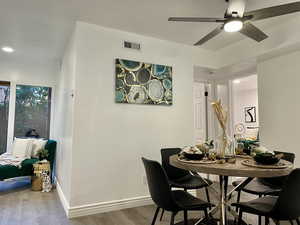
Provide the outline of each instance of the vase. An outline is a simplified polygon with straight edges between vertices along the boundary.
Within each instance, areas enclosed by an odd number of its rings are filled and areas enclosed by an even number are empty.
[[[217,157],[221,159],[232,158],[236,157],[235,156],[235,150],[236,146],[235,145],[235,141],[227,135],[227,133],[223,131],[222,134],[217,137],[216,143]]]

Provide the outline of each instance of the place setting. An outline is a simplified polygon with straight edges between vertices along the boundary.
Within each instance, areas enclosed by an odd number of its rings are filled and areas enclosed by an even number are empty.
[[[263,147],[259,147],[255,149],[254,150],[253,157],[248,159],[243,160],[241,163],[246,166],[258,168],[267,169],[282,169],[286,168],[291,164],[285,160],[281,159],[284,155],[282,153],[276,154],[272,151],[265,150],[267,149]],[[261,151],[262,148],[265,151]]]
[[[216,153],[209,150],[213,148],[213,141],[210,142],[205,142],[205,143],[193,146],[187,146],[181,149],[183,150],[178,154],[178,161],[189,163],[198,164],[212,164],[217,163],[216,157]]]

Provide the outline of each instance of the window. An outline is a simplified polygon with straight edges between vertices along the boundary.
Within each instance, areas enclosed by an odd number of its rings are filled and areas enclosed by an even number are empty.
[[[7,141],[8,127],[9,105],[10,88],[10,84],[11,83],[7,82],[0,81],[0,154],[6,152]]]
[[[15,118],[14,129],[14,137],[24,137],[29,130],[35,129],[38,134],[43,138],[49,138],[50,130],[51,103],[51,95],[52,89],[48,87],[35,86],[25,85],[17,85],[16,88]]]

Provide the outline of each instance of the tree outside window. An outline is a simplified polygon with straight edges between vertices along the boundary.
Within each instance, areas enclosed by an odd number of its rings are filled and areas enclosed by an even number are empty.
[[[6,152],[7,140],[8,123],[9,107],[10,86],[10,83],[8,82],[4,82],[0,81],[0,154]]]
[[[51,88],[47,87],[36,86],[22,85],[17,85],[16,90],[16,99],[15,116],[14,137],[24,137],[27,132],[31,129],[34,129],[39,134],[41,138],[49,138],[50,128],[51,102]]]

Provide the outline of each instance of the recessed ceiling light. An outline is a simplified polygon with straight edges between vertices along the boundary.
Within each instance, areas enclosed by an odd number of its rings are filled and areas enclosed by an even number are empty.
[[[234,20],[231,20],[225,23],[224,28],[225,31],[228,32],[235,32],[240,31],[243,27],[243,22],[241,20],[237,19],[232,19]]]
[[[2,51],[7,52],[5,53],[10,53],[14,52],[14,49],[13,48],[8,46],[4,46],[3,48],[2,46]]]
[[[234,84],[238,84],[242,82],[239,80],[234,80],[233,82]]]

